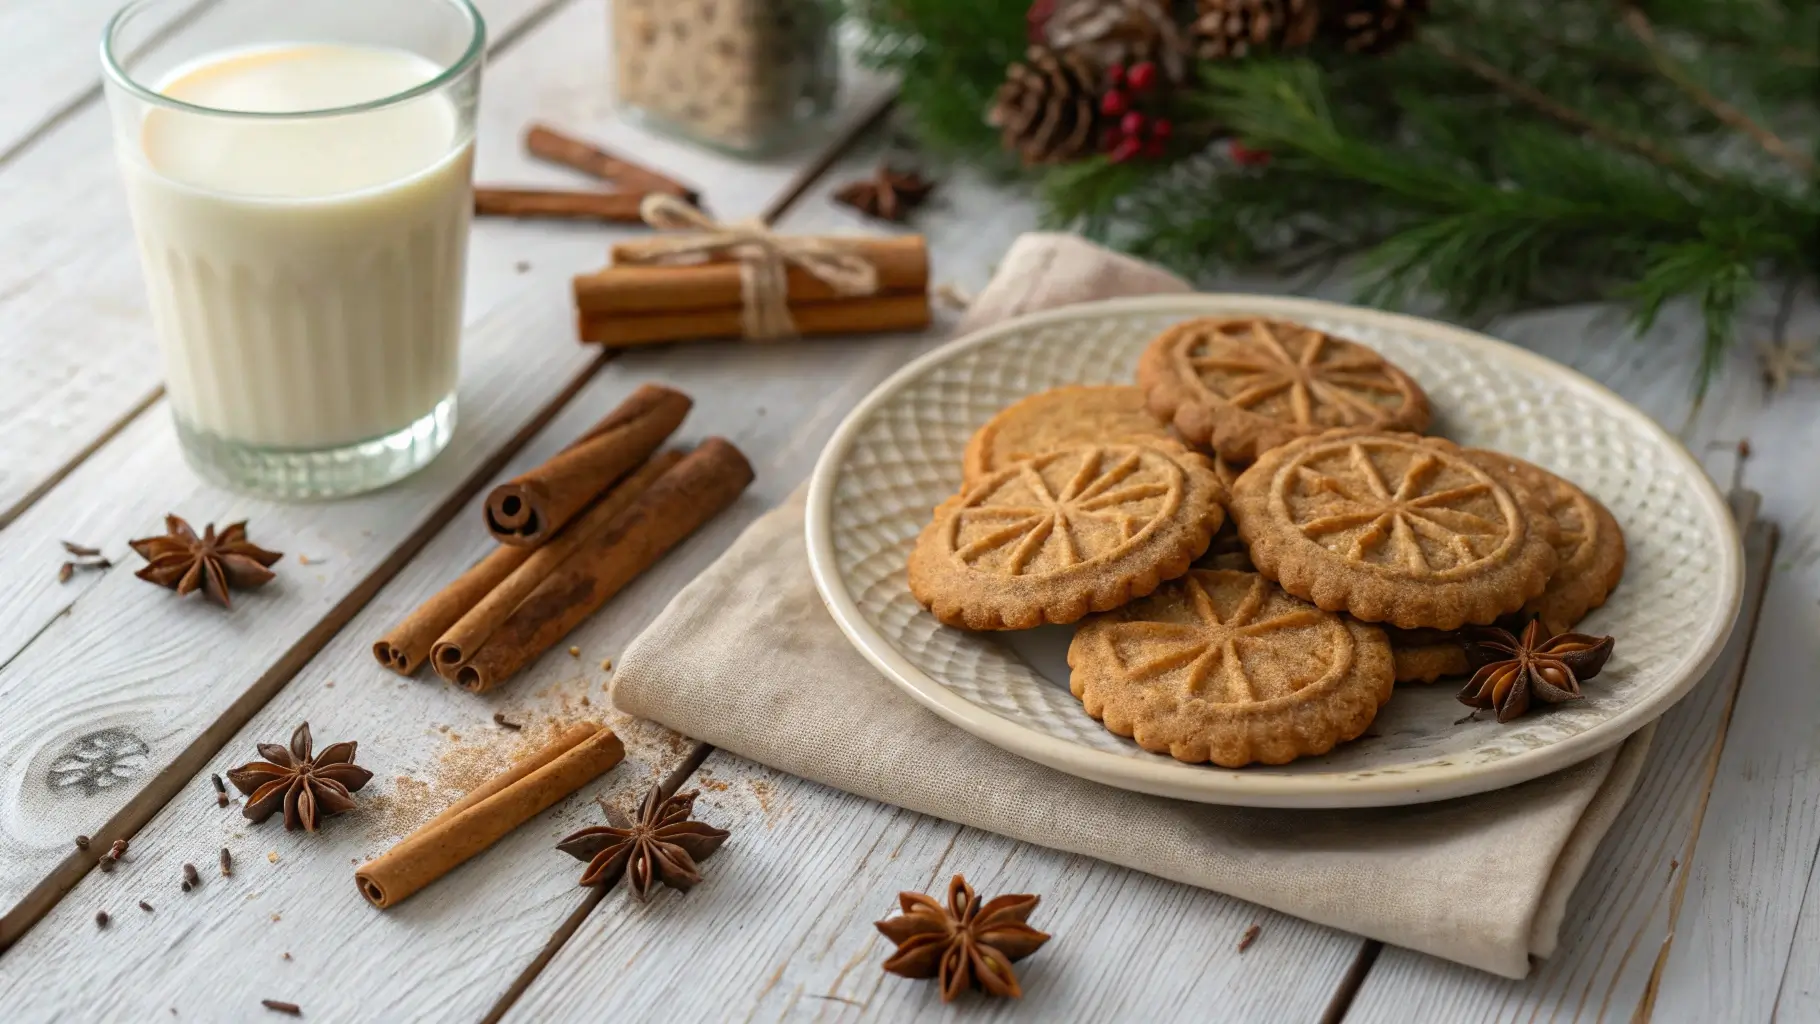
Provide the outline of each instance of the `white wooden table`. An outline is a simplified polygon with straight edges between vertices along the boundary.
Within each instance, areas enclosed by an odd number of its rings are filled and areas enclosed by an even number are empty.
[[[1754,644],[1741,670],[1718,673],[1664,719],[1642,784],[1575,897],[1559,953],[1516,983],[1104,864],[1037,848],[800,782],[610,710],[603,668],[680,587],[800,481],[840,417],[877,382],[942,334],[751,346],[708,344],[607,358],[574,343],[566,287],[571,273],[600,265],[614,229],[486,221],[474,229],[458,438],[421,476],[378,494],[335,504],[279,505],[205,487],[182,464],[159,390],[157,359],[100,97],[93,43],[114,0],[0,0],[0,719],[0,1021],[258,1020],[262,997],[299,1002],[308,1021],[896,1018],[943,1013],[934,988],[881,974],[885,942],[872,928],[902,889],[934,891],[961,870],[982,890],[1042,893],[1038,924],[1058,937],[1023,969],[1028,997],[1014,1006],[968,1000],[945,1013],[1027,1020],[1820,1020],[1820,628],[1820,381],[1768,398],[1746,344],[1700,409],[1689,401],[1697,319],[1680,309],[1645,340],[1630,340],[1610,309],[1564,309],[1501,321],[1489,328],[1600,378],[1676,431],[1722,481],[1740,477],[1784,531]],[[725,434],[750,455],[759,479],[746,497],[588,622],[520,681],[484,697],[378,671],[367,648],[386,627],[487,549],[476,496],[555,451],[638,383],[656,378],[697,396],[687,435]],[[483,0],[494,38],[481,119],[478,177],[489,182],[577,183],[519,152],[521,128],[535,118],[612,142],[701,187],[720,216],[772,215],[789,232],[873,229],[826,198],[834,185],[869,170],[885,145],[885,84],[859,76],[823,145],[785,160],[745,165],[643,135],[614,119],[606,97],[606,0]],[[399,908],[382,915],[356,897],[351,871],[507,756],[512,738],[491,720],[573,716],[584,703],[622,731],[628,762]],[[579,867],[551,849],[555,838],[596,819],[595,796],[625,803],[658,778],[703,789],[699,814],[735,833],[693,894],[637,906],[575,886]],[[209,779],[308,718],[320,742],[354,737],[376,778],[354,814],[312,837],[216,808]],[[250,518],[256,541],[286,551],[279,582],[220,609],[162,596],[134,578],[126,539],[155,532],[167,511],[201,522]],[[929,236],[938,280],[977,290],[1010,240],[1036,221],[1027,196],[952,171],[914,227]],[[111,748],[115,771],[84,787],[51,767],[83,743]],[[56,581],[63,538],[102,546],[116,568]],[[168,32],[198,36],[230,27],[233,8],[199,0]],[[93,853],[128,835],[132,850],[114,873],[92,871]],[[1809,295],[1796,305],[1795,333],[1820,331],[1820,314]],[[1290,282],[1232,279],[1214,287],[1288,291]],[[205,869],[199,890],[178,891],[184,861]],[[220,846],[238,855],[233,878],[212,871]],[[1770,304],[1744,330],[1767,338]]]

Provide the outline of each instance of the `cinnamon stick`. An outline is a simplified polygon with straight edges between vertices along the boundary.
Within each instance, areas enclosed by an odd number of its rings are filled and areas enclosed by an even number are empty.
[[[579,339],[615,348],[679,341],[743,337],[743,321],[740,309],[708,309],[638,315],[578,315]],[[801,335],[822,335],[917,330],[927,327],[932,317],[927,293],[889,294],[827,302],[790,304],[789,311]]]
[[[741,308],[743,300],[741,267],[734,261],[715,261],[672,266],[617,265],[573,278],[576,307],[587,314],[635,314]],[[881,293],[927,291],[930,265],[926,245],[921,235],[891,238],[841,239],[842,244],[876,268]],[[789,302],[851,301],[855,297],[841,295],[821,280],[796,267],[786,268]]]
[[[486,527],[497,540],[506,545],[534,546],[549,538],[620,477],[646,460],[681,423],[693,403],[686,394],[658,385],[646,383],[568,448],[534,469],[492,490],[485,504]]]
[[[700,205],[698,192],[663,174],[623,157],[612,154],[591,143],[565,134],[546,125],[534,124],[526,132],[525,141],[527,149],[533,156],[568,167],[610,183],[622,190],[644,192],[664,192],[682,197],[693,205]]]
[[[507,617],[552,571],[568,562],[583,545],[634,502],[645,490],[684,457],[680,451],[661,451],[609,491],[547,543],[535,549],[501,548],[527,554],[518,567],[473,603],[434,640],[430,660],[436,673],[453,683],[460,669]]]
[[[624,757],[623,744],[611,730],[593,722],[569,729],[544,748],[472,792],[378,858],[360,867],[355,874],[358,889],[369,902],[381,909],[392,907],[496,842],[515,828],[618,764]]]
[[[751,466],[737,448],[722,438],[711,438],[671,468],[523,600],[456,674],[457,684],[477,693],[498,685],[551,646],[688,535],[732,503],[753,479]]]
[[[477,187],[473,190],[476,216],[494,216],[583,220],[619,223],[643,223],[639,212],[644,192],[603,192]]]
[[[496,549],[422,604],[374,645],[373,652],[380,664],[404,676],[412,676],[430,655],[437,640],[484,598],[512,575],[532,553],[532,548],[502,547]]]

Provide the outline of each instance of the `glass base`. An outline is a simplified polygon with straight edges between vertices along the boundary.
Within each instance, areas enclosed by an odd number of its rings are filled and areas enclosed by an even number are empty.
[[[450,393],[427,414],[406,427],[383,436],[335,448],[306,451],[257,447],[230,441],[174,418],[183,453],[190,466],[209,482],[232,489],[280,499],[318,499],[343,497],[378,489],[410,475],[436,459],[452,437],[456,421],[456,396]]]

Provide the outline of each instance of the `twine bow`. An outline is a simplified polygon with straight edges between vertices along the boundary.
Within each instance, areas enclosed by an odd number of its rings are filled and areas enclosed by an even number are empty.
[[[669,265],[699,263],[724,254],[737,260],[741,274],[743,335],[756,341],[795,336],[798,332],[789,312],[787,267],[794,266],[823,282],[841,296],[873,295],[878,289],[877,269],[867,260],[826,239],[776,235],[758,219],[724,224],[713,220],[677,196],[655,192],[644,197],[639,211],[643,220],[654,228],[685,233],[619,245],[617,255],[622,262],[640,265]]]

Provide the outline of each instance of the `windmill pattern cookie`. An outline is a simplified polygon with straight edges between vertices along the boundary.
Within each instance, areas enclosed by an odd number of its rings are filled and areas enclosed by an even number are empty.
[[[1142,748],[1192,763],[1208,761],[1232,769],[1254,762],[1282,764],[1303,756],[1318,755],[1363,733],[1393,690],[1391,651],[1382,630],[1326,612],[1288,594],[1256,573],[1196,569],[1150,596],[1082,624],[1069,648],[1070,687],[1089,713],[1116,734],[1133,738]]]
[[[1551,635],[1571,630],[1589,611],[1602,605],[1621,579],[1626,559],[1626,548],[1621,527],[1607,508],[1575,485],[1528,462],[1506,454],[1474,448],[1467,453],[1479,465],[1512,478],[1538,498],[1556,525],[1555,548],[1559,562],[1543,593],[1524,605],[1523,612],[1538,617]]]
[[[1010,464],[1050,450],[1084,444],[1119,442],[1155,444],[1178,449],[1184,447],[1170,432],[1167,424],[1147,412],[1143,391],[1136,386],[1065,386],[1032,394],[998,412],[971,437],[963,457],[964,479],[970,483]]]
[[[1553,523],[1525,492],[1474,463],[1451,442],[1405,434],[1338,431],[1298,440],[1264,454],[1236,483],[1230,510],[1260,572],[1322,608],[1404,628],[1454,629],[1466,623],[1487,624],[1541,593],[1556,565]]]
[[[1232,319],[1204,318],[1177,324],[1154,339],[1139,358],[1138,379],[1152,413],[1171,422],[1189,442],[1207,445],[1224,458],[1242,463],[1293,439],[1340,427],[1422,432],[1431,420],[1428,399],[1413,379],[1367,347],[1306,326],[1261,318]]]
[[[1172,453],[1144,445],[1085,445],[1045,453],[989,474],[939,506],[913,548],[907,568],[911,593],[944,624],[982,630],[1030,628],[1041,624],[1074,622],[1090,612],[1113,608],[1186,571],[1224,519],[1219,505],[1225,494],[1206,458],[1184,451]]]

